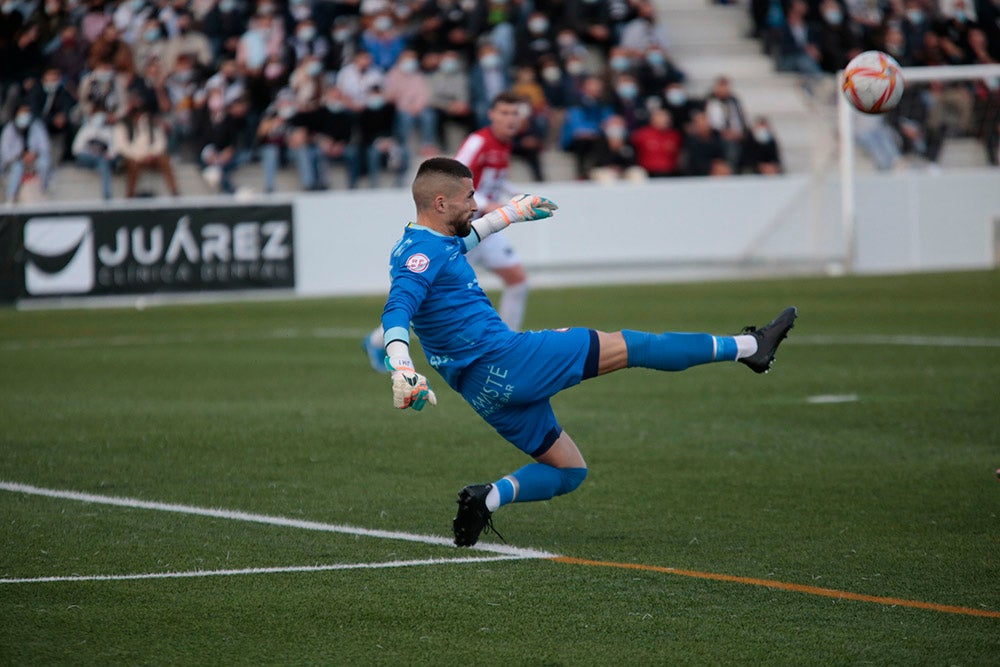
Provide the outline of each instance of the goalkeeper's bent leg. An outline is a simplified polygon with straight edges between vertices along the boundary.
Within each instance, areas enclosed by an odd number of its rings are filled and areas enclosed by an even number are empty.
[[[531,463],[495,482],[486,500],[487,508],[491,512],[504,505],[513,502],[529,502],[546,500],[569,493],[579,487],[589,473],[587,467],[571,468],[559,468],[541,463]]]

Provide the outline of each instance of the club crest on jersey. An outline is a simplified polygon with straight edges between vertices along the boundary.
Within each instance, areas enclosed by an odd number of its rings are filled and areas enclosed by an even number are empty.
[[[422,253],[418,253],[411,256],[406,260],[405,265],[407,269],[414,273],[423,273],[429,266],[430,262],[428,257]]]

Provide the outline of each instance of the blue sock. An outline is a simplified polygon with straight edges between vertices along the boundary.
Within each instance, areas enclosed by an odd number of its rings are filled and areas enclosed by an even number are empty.
[[[504,477],[493,484],[494,488],[496,488],[499,494],[499,506],[505,505],[511,503],[514,498],[515,489],[512,481],[506,477]]]
[[[680,371],[696,365],[719,361],[736,359],[737,347],[734,337],[718,337],[702,333],[670,333],[654,334],[623,329],[622,333],[628,349],[628,366],[668,371]]]
[[[574,491],[583,481],[587,474],[587,468],[558,468],[540,463],[533,463],[525,466],[508,476],[516,479],[518,483],[518,492],[515,500],[514,495],[514,484],[506,477],[494,483],[500,497],[500,506],[514,502],[528,502],[545,500]]]

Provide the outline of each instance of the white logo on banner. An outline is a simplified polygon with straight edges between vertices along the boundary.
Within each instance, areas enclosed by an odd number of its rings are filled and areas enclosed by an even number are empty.
[[[25,288],[29,295],[77,294],[90,292],[94,286],[94,235],[90,218],[85,216],[67,216],[63,217],[40,217],[28,219],[24,228],[24,247],[27,255],[25,265]]]

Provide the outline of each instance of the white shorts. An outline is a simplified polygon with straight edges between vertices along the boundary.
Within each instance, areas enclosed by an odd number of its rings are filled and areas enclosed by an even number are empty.
[[[504,269],[520,265],[521,261],[516,252],[510,244],[503,232],[492,234],[467,253],[467,258],[474,264],[482,266],[489,270]]]

